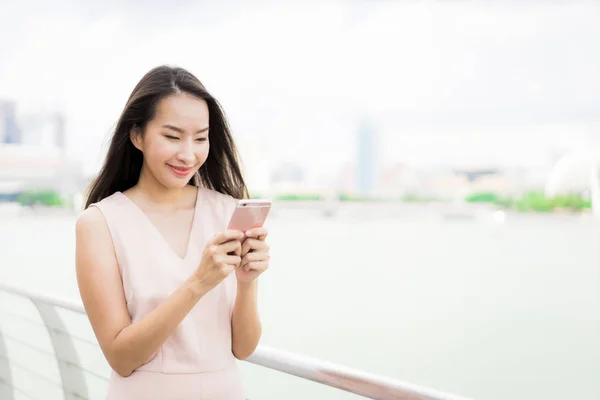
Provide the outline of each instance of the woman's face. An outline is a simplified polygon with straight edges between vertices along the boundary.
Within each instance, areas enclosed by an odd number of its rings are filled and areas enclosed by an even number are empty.
[[[158,102],[155,118],[148,123],[143,134],[132,132],[131,139],[133,143],[143,154],[144,161],[143,170],[144,175],[149,172],[154,179],[167,188],[180,188],[185,187],[193,176],[207,159],[209,152],[209,114],[208,107],[205,101],[184,93],[169,96]]]

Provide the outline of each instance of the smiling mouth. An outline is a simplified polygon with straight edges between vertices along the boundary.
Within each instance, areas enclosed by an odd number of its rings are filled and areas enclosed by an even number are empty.
[[[189,174],[191,172],[192,168],[193,167],[185,167],[175,166],[168,164],[167,164],[172,170],[176,175],[181,176],[185,176]]]

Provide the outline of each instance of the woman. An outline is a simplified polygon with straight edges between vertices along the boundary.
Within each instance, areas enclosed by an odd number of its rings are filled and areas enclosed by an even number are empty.
[[[257,310],[257,277],[268,268],[269,252],[265,239],[268,230],[260,228],[245,232],[225,230],[237,199],[247,197],[247,191],[236,156],[236,150],[221,108],[196,77],[182,69],[163,66],[149,71],[135,87],[127,102],[116,127],[103,167],[91,186],[85,209],[76,223],[76,265],[79,288],[85,309],[105,357],[114,371],[110,379],[107,400],[183,399],[244,399],[235,359],[245,359],[255,350],[261,335],[261,326]]]

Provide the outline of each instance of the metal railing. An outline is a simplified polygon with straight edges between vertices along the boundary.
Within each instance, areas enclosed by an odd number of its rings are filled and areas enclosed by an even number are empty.
[[[0,329],[0,399],[5,400],[15,400],[19,398],[38,400],[28,394],[27,389],[15,383],[14,371],[23,370],[37,377],[55,391],[52,396],[45,394],[43,398],[70,399],[81,399],[102,398],[98,391],[90,390],[90,380],[106,382],[110,371],[107,362],[102,370],[83,365],[75,345],[93,346],[98,353],[100,348],[95,341],[69,333],[62,320],[59,310],[68,310],[78,314],[86,314],[81,303],[51,295],[36,292],[5,283],[0,282],[0,291],[31,300],[42,320],[37,325],[44,326],[49,335],[52,353],[35,344],[28,343],[17,334],[9,333]],[[374,399],[421,400],[467,400],[464,398],[439,392],[425,388],[316,359],[311,358],[260,345],[246,361],[250,363]],[[58,365],[58,373],[51,379],[32,365],[11,361],[8,355],[6,341],[8,340],[18,346],[29,349],[46,357],[52,357]],[[37,322],[24,318],[29,323]],[[21,316],[13,314],[17,319]]]

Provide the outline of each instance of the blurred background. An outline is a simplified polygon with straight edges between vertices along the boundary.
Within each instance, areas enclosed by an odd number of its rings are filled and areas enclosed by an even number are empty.
[[[269,222],[273,264],[261,283],[260,304],[264,328],[262,343],[477,399],[600,399],[600,345],[600,179],[600,1],[430,1],[350,0],[312,2],[238,1],[4,1],[0,3],[0,281],[77,300],[78,294],[74,273],[74,227],[84,192],[102,163],[114,125],[134,85],[150,69],[161,64],[180,65],[195,74],[224,107],[237,143],[251,195],[275,199]],[[244,384],[251,399],[357,398],[243,363]],[[0,329],[21,337],[29,328],[17,329],[24,311],[0,313]],[[27,359],[6,333],[5,343],[12,357]],[[23,383],[34,379],[25,368],[10,367]],[[8,297],[1,297],[4,311],[17,309]],[[50,398],[26,392],[27,398]]]

